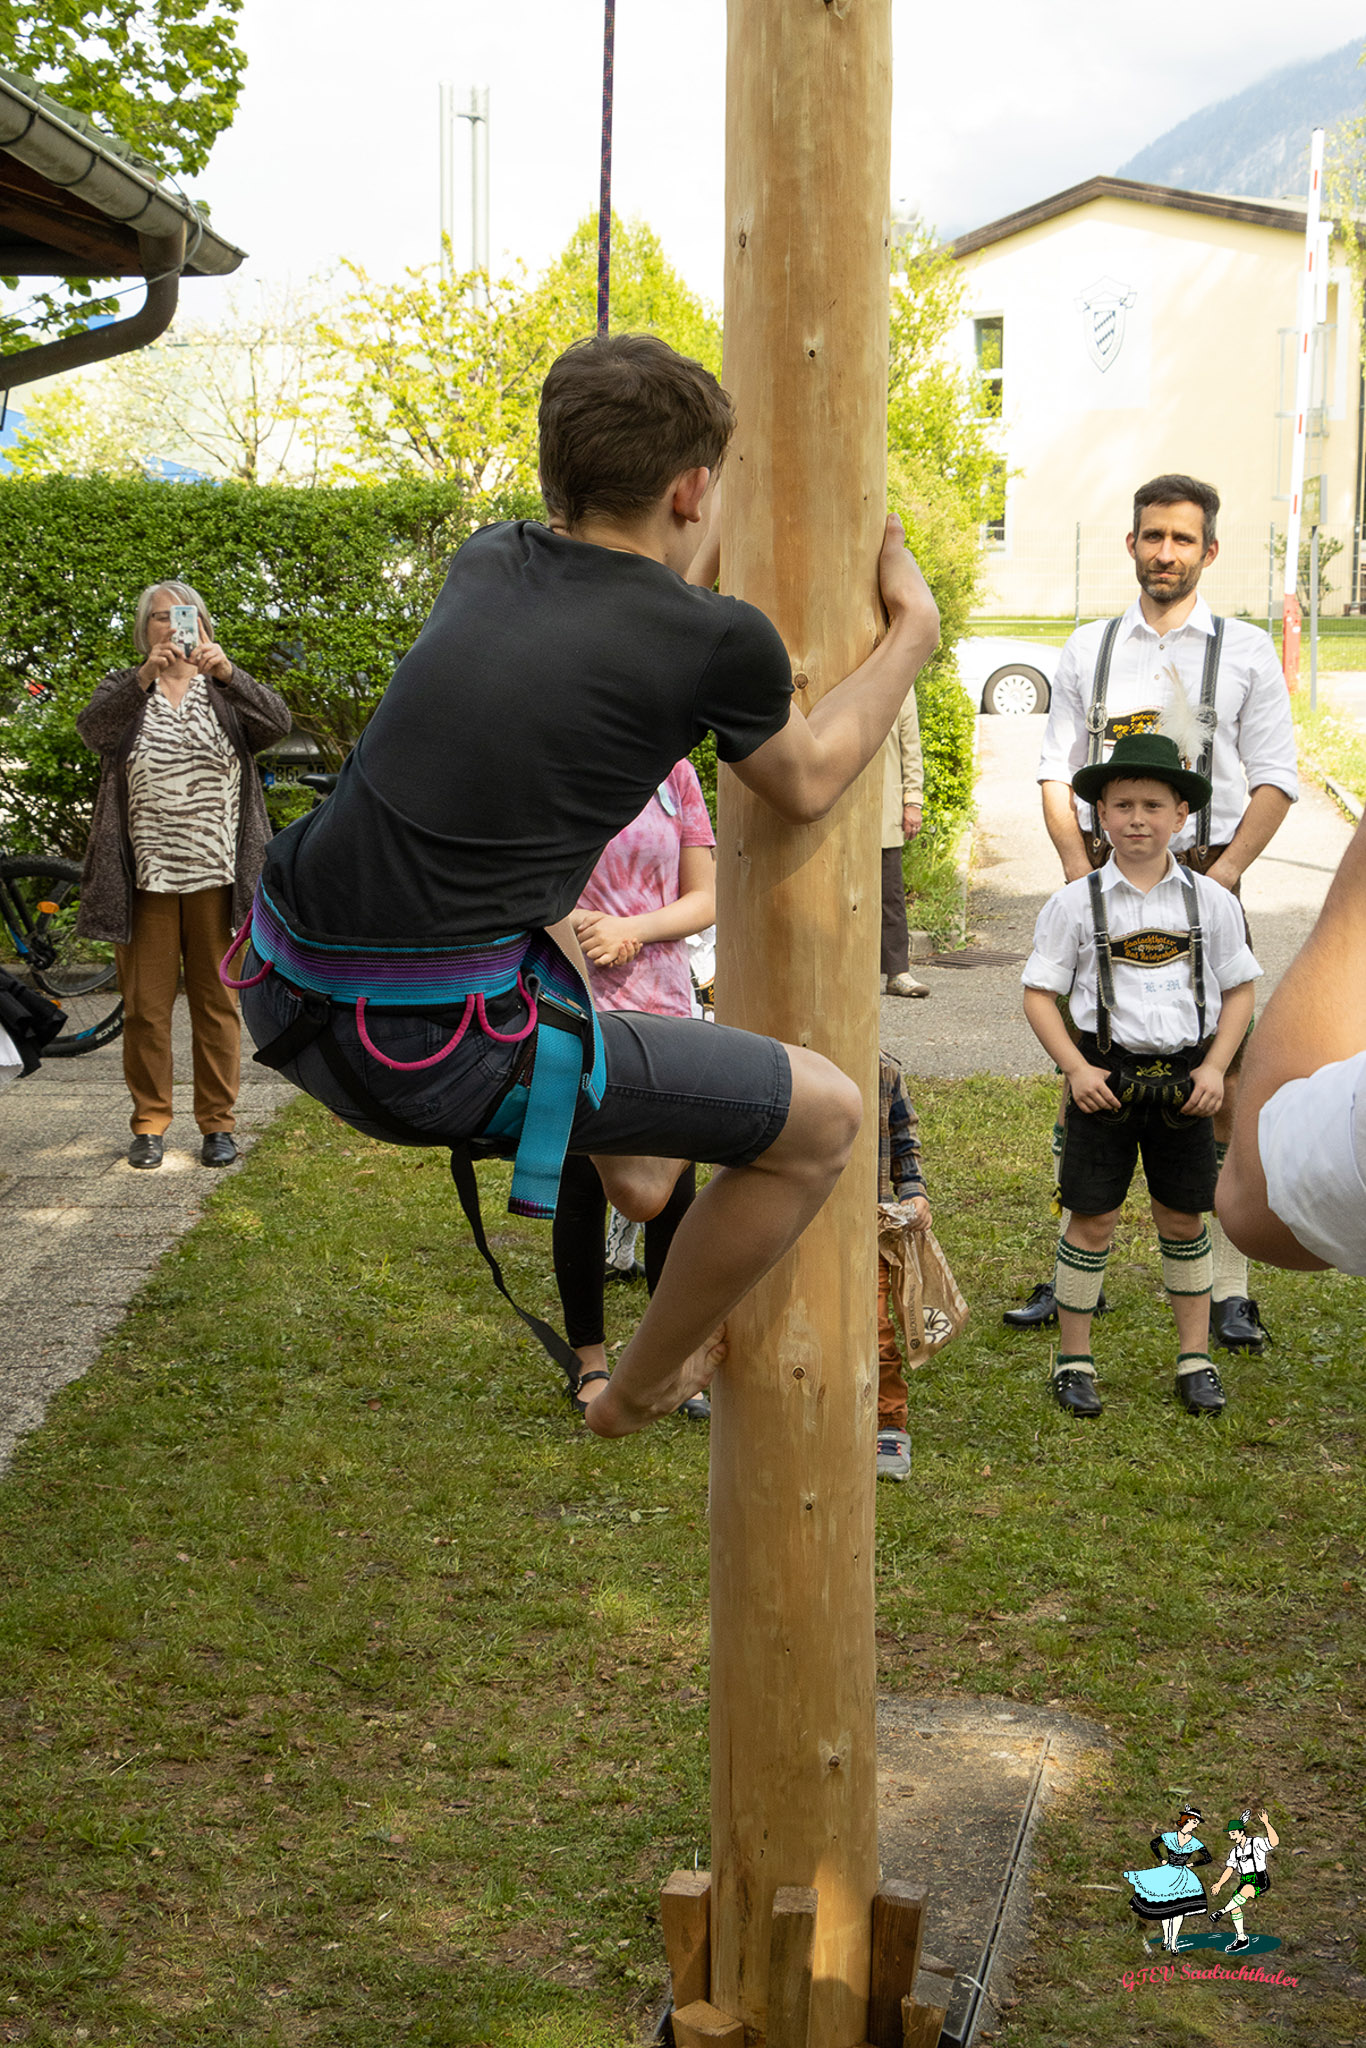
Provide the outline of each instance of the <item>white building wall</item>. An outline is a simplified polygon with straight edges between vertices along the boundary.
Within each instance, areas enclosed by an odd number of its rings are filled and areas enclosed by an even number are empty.
[[[1282,333],[1295,328],[1302,233],[1106,196],[965,256],[967,300],[959,341],[965,363],[974,362],[974,318],[1003,316],[1002,454],[1009,467],[1004,544],[989,555],[984,611],[1006,616],[1071,615],[1076,603],[1079,526],[1083,615],[1127,604],[1135,589],[1124,548],[1134,486],[1163,471],[1183,471],[1214,483],[1222,496],[1221,553],[1203,585],[1216,609],[1266,615],[1269,529],[1284,528],[1289,425],[1275,416],[1292,402],[1285,392]],[[1348,543],[1331,604],[1345,600],[1356,485],[1358,345],[1354,321],[1325,335],[1319,375],[1323,436],[1311,444],[1309,468],[1327,473],[1323,525]],[[1347,274],[1338,271],[1329,321],[1353,303]]]

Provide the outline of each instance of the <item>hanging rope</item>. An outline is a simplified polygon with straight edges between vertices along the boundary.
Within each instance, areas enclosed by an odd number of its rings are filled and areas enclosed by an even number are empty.
[[[611,231],[611,169],[614,35],[616,0],[605,0],[600,191],[598,250],[597,333],[606,334],[609,326]]]

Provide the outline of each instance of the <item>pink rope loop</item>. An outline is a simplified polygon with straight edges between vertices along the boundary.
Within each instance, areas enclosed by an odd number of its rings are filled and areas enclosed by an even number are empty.
[[[537,1026],[538,1012],[536,1000],[524,986],[519,972],[516,987],[529,1007],[529,1016],[524,1028],[513,1033],[505,1034],[494,1029],[488,1022],[483,994],[476,995],[474,999],[482,1028],[488,1036],[502,1043],[518,1043],[527,1038]]]
[[[415,1071],[431,1067],[446,1059],[458,1046],[465,1035],[471,1019],[473,998],[466,997],[462,1020],[454,1035],[440,1051],[426,1058],[411,1062],[396,1061],[381,1052],[374,1044],[369,1035],[364,1016],[367,998],[359,997],[356,1006],[357,1031],[362,1044],[367,1051],[384,1066],[397,1071]]]
[[[267,961],[258,973],[246,979],[233,979],[228,972],[229,963],[250,937],[253,915],[249,913],[247,919],[234,938],[218,969],[220,982],[229,989],[239,990],[257,986],[271,973],[273,964]]]

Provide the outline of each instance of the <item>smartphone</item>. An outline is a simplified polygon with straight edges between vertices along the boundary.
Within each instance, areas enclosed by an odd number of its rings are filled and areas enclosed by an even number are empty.
[[[171,637],[186,657],[199,645],[199,620],[195,605],[173,604],[170,608]]]

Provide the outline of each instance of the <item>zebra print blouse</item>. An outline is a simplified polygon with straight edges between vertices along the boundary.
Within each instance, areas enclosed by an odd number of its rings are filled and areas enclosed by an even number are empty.
[[[230,739],[211,706],[203,676],[195,676],[179,705],[173,706],[158,685],[151,690],[139,736],[127,762],[130,829],[138,889],[155,893],[186,893],[234,882],[241,789],[241,764]]]

